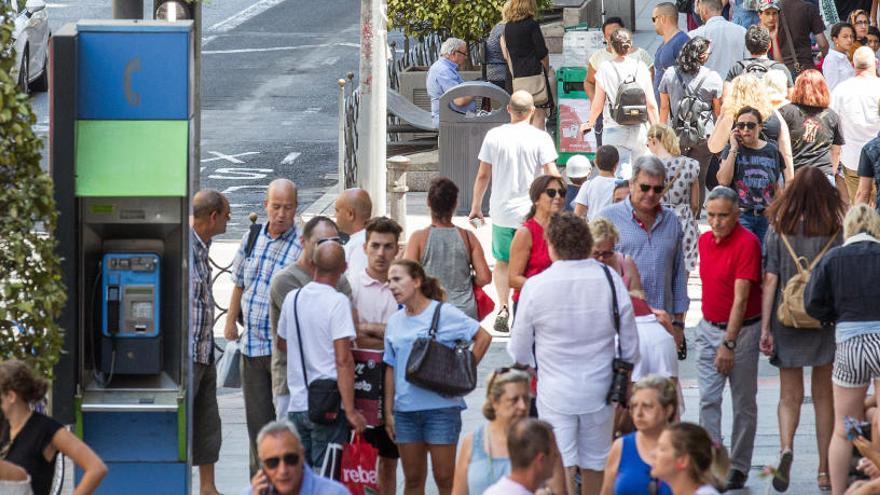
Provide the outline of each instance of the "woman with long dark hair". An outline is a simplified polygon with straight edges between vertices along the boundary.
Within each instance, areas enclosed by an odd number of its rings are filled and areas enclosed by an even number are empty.
[[[511,246],[510,254],[509,277],[510,288],[514,290],[513,297],[515,314],[520,294],[520,290],[528,278],[542,272],[552,264],[544,231],[552,215],[561,212],[564,206],[565,186],[559,177],[543,175],[536,178],[531,184],[529,192],[532,206],[522,226],[516,230]]]
[[[389,318],[385,332],[385,347],[383,359],[386,364],[384,398],[385,426],[390,436],[398,446],[405,479],[405,493],[423,493],[427,474],[427,456],[430,451],[434,479],[441,495],[450,495],[452,488],[456,448],[461,428],[461,410],[466,407],[462,396],[446,396],[411,383],[406,378],[406,367],[416,339],[427,336],[436,310],[440,312],[435,340],[451,348],[459,341],[473,342],[473,352],[476,362],[480,361],[491,342],[491,336],[474,319],[467,316],[453,305],[443,303],[446,294],[436,278],[427,276],[419,263],[411,260],[395,260],[389,271],[389,287],[396,300],[403,308]]]
[[[698,36],[685,43],[678,57],[677,65],[668,68],[660,83],[660,121],[675,130],[680,129],[683,123],[680,118],[679,109],[683,98],[690,95],[699,99],[703,110],[699,117],[705,124],[704,134],[699,141],[681,149],[683,155],[695,159],[699,164],[699,192],[696,203],[701,206],[704,199],[706,174],[711,158],[706,139],[711,133],[721,109],[721,100],[723,89],[723,81],[720,74],[704,66],[711,49],[711,43],[708,39]],[[699,207],[694,211],[699,215]]]
[[[820,489],[831,489],[828,473],[828,448],[833,427],[832,366],[835,352],[834,329],[830,327],[807,329],[785,326],[776,314],[782,300],[783,289],[792,277],[816,264],[824,253],[842,242],[841,224],[844,212],[844,204],[837,191],[819,168],[806,166],[800,169],[789,184],[769,207],[766,213],[770,224],[765,243],[761,343],[761,350],[780,371],[780,397],[778,408],[781,456],[773,484],[777,491],[787,490],[793,455],[793,443],[804,395],[804,367],[811,367],[811,394],[816,420],[815,432],[818,446],[818,484]],[[809,70],[798,77],[799,82],[808,73],[817,71]]]
[[[794,171],[804,167],[817,167],[833,182],[839,168],[841,146],[844,141],[840,125],[840,119],[836,112],[828,107],[830,103],[830,91],[821,73],[813,68],[800,73],[789,96],[790,103],[782,107],[779,111],[789,128],[791,137]]]

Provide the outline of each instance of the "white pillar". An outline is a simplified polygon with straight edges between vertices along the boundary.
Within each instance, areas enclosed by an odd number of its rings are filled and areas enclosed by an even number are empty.
[[[359,73],[360,113],[358,119],[359,142],[358,149],[358,185],[368,191],[372,201],[374,216],[386,215],[386,153],[387,49],[387,6],[385,0],[361,0],[360,68]]]

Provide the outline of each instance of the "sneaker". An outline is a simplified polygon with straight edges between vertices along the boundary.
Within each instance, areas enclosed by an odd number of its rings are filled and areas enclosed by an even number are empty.
[[[509,311],[506,305],[501,307],[501,309],[496,316],[493,329],[497,332],[504,333],[509,333]]]
[[[729,474],[725,488],[724,492],[731,490],[738,490],[744,488],[747,480],[747,475],[739,470],[732,469]]]
[[[775,490],[779,492],[784,492],[788,489],[790,480],[790,471],[793,460],[793,454],[791,450],[787,448],[781,455],[777,469],[772,481],[772,485]]]

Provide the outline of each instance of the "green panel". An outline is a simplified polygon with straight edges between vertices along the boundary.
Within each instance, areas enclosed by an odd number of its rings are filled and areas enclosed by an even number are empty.
[[[81,120],[77,122],[76,147],[76,194],[81,197],[92,196],[186,196],[187,186],[188,140],[189,133],[188,121],[181,120],[165,121],[96,121]]]

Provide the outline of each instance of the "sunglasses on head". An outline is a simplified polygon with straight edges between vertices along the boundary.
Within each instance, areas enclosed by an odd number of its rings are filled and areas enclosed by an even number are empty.
[[[737,122],[735,125],[736,128],[740,130],[746,129],[750,130],[754,130],[758,125],[758,123],[752,122]]]
[[[566,191],[563,189],[557,189],[549,188],[544,191],[548,196],[548,197],[552,199],[556,197],[557,193],[558,194],[562,197],[566,196]]]
[[[646,184],[639,184],[639,188],[643,193],[647,193],[649,190],[653,190],[653,192],[657,194],[661,194],[664,190],[664,186],[660,185],[651,186]]]
[[[298,453],[288,453],[281,456],[272,457],[264,459],[261,461],[264,466],[269,469],[276,469],[282,461],[289,466],[297,466],[300,461],[300,457]]]

